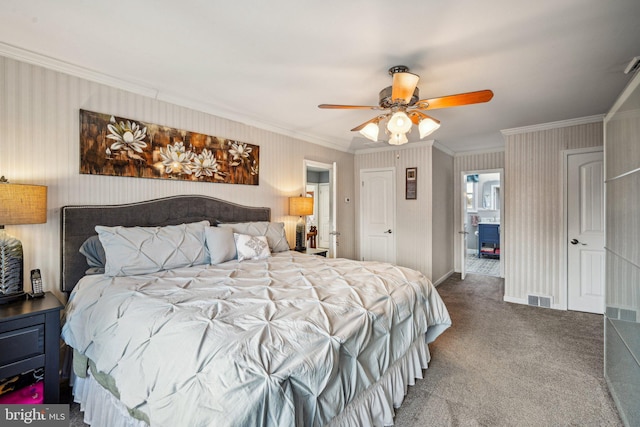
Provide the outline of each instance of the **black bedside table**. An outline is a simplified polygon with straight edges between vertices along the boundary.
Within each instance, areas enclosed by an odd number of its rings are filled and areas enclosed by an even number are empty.
[[[59,403],[59,354],[60,332],[60,310],[64,307],[52,293],[46,292],[43,298],[21,300],[6,304],[0,306],[0,379],[6,378],[44,366],[44,403],[54,404]]]

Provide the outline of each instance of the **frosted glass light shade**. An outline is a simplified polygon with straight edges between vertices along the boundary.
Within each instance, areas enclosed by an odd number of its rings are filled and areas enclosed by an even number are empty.
[[[368,139],[374,141],[374,142],[378,140],[379,131],[379,127],[377,123],[369,123],[362,129],[359,132]]]
[[[419,123],[418,127],[419,129],[420,139],[422,139],[430,134],[436,130],[440,127],[440,122],[432,118],[428,117],[423,119]]]
[[[390,145],[400,145],[404,144],[408,142],[408,140],[405,133],[399,133],[395,134],[392,134],[392,135],[388,141]]]
[[[412,123],[410,119],[404,111],[398,111],[392,115],[387,124],[387,129],[393,134],[402,134],[407,133],[411,129]]]

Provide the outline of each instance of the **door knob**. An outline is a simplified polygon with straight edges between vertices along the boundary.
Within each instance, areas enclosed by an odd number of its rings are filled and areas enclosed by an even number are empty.
[[[391,228],[390,230],[389,228],[388,230],[383,233],[389,234],[393,233],[392,232]]]
[[[584,243],[582,243],[578,241],[578,240],[574,238],[574,240],[573,238],[570,242],[571,244],[575,245],[579,243],[582,245],[587,245]]]

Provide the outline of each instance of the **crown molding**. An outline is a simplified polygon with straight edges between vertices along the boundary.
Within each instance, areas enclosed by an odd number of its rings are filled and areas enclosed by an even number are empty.
[[[505,136],[520,134],[524,133],[541,131],[579,125],[602,122],[604,118],[604,114],[596,115],[559,121],[546,123],[528,126],[513,128],[501,130],[501,133]]]
[[[388,152],[405,150],[426,147],[433,147],[435,140],[426,140],[424,141],[418,141],[401,145],[386,145],[381,147],[361,149],[354,151],[354,155],[365,154],[380,152]]]
[[[455,155],[455,152],[450,149],[437,141],[438,140],[434,140],[433,145],[434,147],[448,155],[452,157],[456,156]]]
[[[482,149],[456,152],[454,157],[459,157],[479,155],[497,153],[506,151],[504,146],[501,147],[498,147]]]
[[[268,131],[343,152],[351,152],[346,148],[332,142],[298,132],[293,132],[256,120],[252,120],[239,114],[227,111],[223,111],[210,104],[200,102],[184,97],[161,92],[156,88],[119,78],[57,59],[52,57],[0,42],[0,56],[59,72],[114,88],[124,90],[139,95],[151,98],[157,101],[170,103],[178,106],[213,115],[225,119],[234,121],[263,130]]]
[[[4,43],[0,42],[0,55],[29,64],[42,67],[74,76],[120,89],[126,90],[133,93],[153,98],[157,98],[158,90],[141,84],[135,83],[118,78],[93,70],[82,67],[44,55]]]

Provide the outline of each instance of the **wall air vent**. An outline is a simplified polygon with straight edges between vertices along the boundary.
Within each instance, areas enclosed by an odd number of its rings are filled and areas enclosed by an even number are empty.
[[[640,70],[640,56],[635,56],[630,62],[627,66],[624,71],[625,74],[631,74],[635,73],[639,68]]]
[[[552,298],[553,297],[547,296],[528,295],[527,297],[528,305],[542,307],[547,308],[551,308]]]

